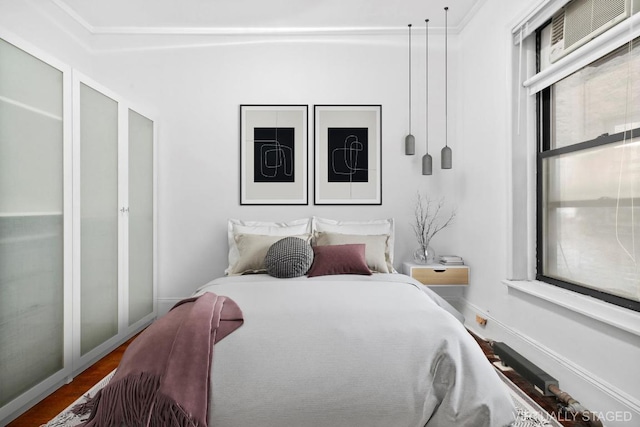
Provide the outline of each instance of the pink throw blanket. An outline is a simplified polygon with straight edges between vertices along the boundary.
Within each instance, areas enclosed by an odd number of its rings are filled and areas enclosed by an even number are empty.
[[[114,376],[108,385],[98,392],[90,404],[92,414],[83,427],[121,426],[207,426],[210,374],[214,345],[243,324],[242,312],[233,300],[208,292],[199,297],[186,299],[176,304],[169,313],[152,324],[129,345]]]

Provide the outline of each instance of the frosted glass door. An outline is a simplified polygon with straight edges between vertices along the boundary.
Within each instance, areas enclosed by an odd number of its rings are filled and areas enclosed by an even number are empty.
[[[82,83],[80,87],[80,185],[81,222],[80,231],[81,292],[80,315],[80,353],[84,355],[118,333],[118,156],[118,103],[112,99]]]
[[[153,312],[153,291],[154,279],[153,250],[154,246],[153,237],[153,178],[154,174],[153,167],[153,122],[149,119],[130,109],[128,113],[129,125],[128,177],[129,181],[128,194],[129,208],[129,327]]]
[[[63,185],[63,73],[0,38],[0,408],[64,367]]]

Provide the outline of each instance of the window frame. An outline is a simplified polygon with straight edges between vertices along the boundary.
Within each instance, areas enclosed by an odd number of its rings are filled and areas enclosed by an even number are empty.
[[[593,297],[606,302],[635,311],[640,313],[640,301],[636,301],[556,278],[545,275],[543,265],[545,240],[543,222],[544,215],[543,184],[544,179],[543,168],[543,160],[565,154],[577,152],[618,142],[628,139],[640,137],[640,127],[618,133],[598,137],[594,139],[558,148],[551,149],[551,121],[553,112],[551,103],[552,85],[536,93],[536,227],[536,271],[535,276],[536,280],[560,287],[574,292]],[[543,24],[536,32],[536,49],[538,61],[537,67],[539,72],[539,57],[541,38],[541,30],[548,24]]]

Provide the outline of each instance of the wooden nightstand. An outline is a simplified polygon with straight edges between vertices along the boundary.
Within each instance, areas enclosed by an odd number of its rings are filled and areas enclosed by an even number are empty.
[[[419,264],[411,262],[403,262],[403,273],[414,278],[423,284],[429,286],[468,286],[469,268],[465,265],[446,266],[441,264]]]

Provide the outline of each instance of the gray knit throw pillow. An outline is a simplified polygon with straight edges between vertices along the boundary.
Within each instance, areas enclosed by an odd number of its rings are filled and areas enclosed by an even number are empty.
[[[297,237],[286,237],[271,245],[267,252],[264,263],[268,274],[277,278],[291,278],[305,275],[311,266],[313,261],[314,253],[310,244],[306,241]]]

